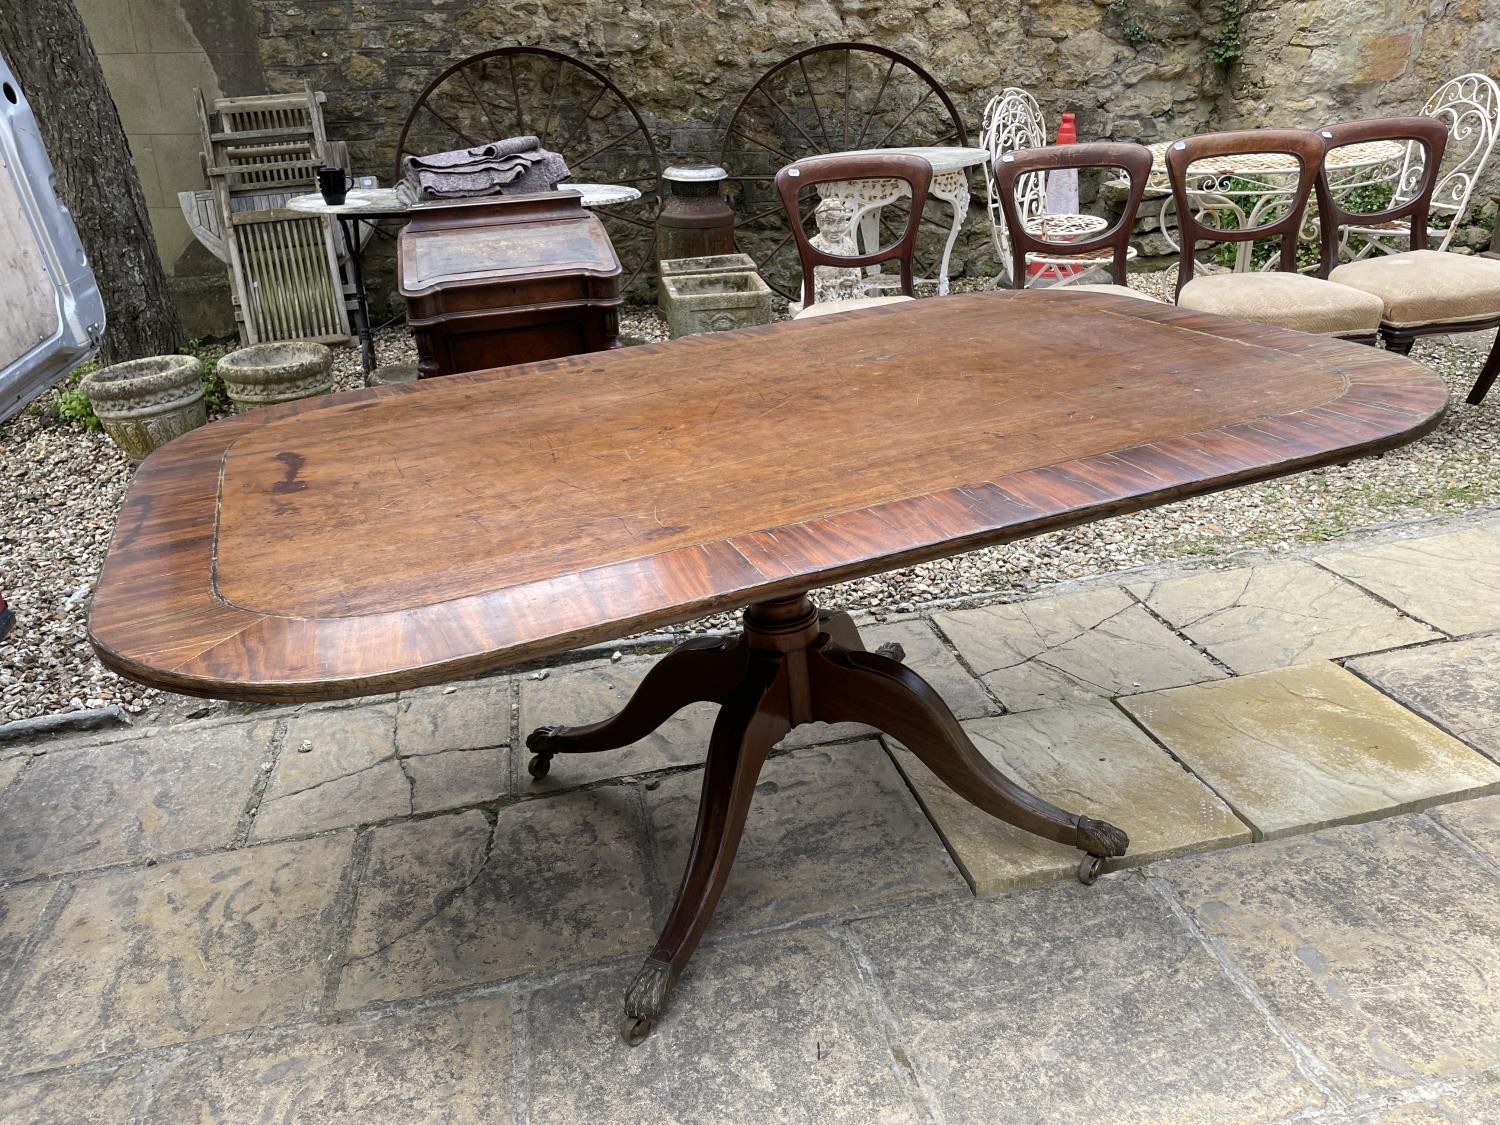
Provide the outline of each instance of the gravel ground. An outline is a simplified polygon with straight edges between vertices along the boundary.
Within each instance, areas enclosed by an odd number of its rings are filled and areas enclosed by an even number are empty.
[[[1500,401],[1474,409],[1461,403],[1488,348],[1488,335],[1419,341],[1412,357],[1442,373],[1453,393],[1453,408],[1432,436],[1381,456],[1222,493],[836,586],[819,596],[825,606],[904,612],[930,602],[987,595],[1019,595],[1059,582],[1186,558],[1215,565],[1246,549],[1276,554],[1376,524],[1477,511],[1500,504]],[[0,426],[0,589],[17,614],[17,626],[0,645],[0,721],[113,704],[140,714],[161,696],[109,673],[94,659],[84,636],[88,601],[130,474],[129,464],[104,435],[84,433],[39,413],[25,412]],[[622,315],[622,332],[635,342],[665,338],[664,324],[653,309],[635,308]],[[376,347],[380,363],[414,362],[412,339],[402,328],[380,331]],[[355,349],[336,352],[335,377],[341,389],[363,383]],[[1132,276],[1132,285],[1165,297],[1175,279],[1171,271]],[[730,626],[729,616],[683,626],[683,631]],[[955,289],[987,288],[983,281],[957,283]]]

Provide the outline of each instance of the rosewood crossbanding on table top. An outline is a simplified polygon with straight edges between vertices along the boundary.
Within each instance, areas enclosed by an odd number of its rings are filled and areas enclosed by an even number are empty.
[[[133,482],[96,595],[90,633],[103,661],[139,681],[187,693],[271,700],[329,698],[431,683],[749,603],[1398,444],[1432,427],[1447,401],[1443,382],[1418,364],[1369,348],[1122,298],[1028,291],[950,297],[311,400],[220,422],[182,437],[148,459]]]

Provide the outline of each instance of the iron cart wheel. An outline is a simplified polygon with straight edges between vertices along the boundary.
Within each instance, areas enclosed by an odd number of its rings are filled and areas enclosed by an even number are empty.
[[[787,218],[775,194],[773,180],[778,168],[805,157],[855,149],[921,146],[968,145],[967,135],[954,103],[938,82],[916,62],[894,51],[866,43],[838,42],[802,50],[772,67],[743,96],[728,121],[719,162],[729,173],[728,188],[736,210],[736,238],[739,250],[752,256],[768,285],[791,300],[800,296],[801,268]],[[930,200],[917,255],[917,273],[932,277],[950,226],[945,205]],[[884,207],[880,223],[882,243],[894,242],[907,221],[904,203]],[[803,224],[809,222],[815,200],[803,200]]]
[[[605,223],[622,265],[621,292],[625,291],[653,261],[655,219],[659,207],[661,162],[650,129],[635,107],[606,75],[580,59],[541,47],[506,47],[466,57],[445,69],[421,92],[402,126],[396,146],[396,174],[399,179],[403,157],[480,145],[512,135],[537,135],[543,148],[561,153],[575,181],[626,186],[641,191],[640,200],[592,209]]]

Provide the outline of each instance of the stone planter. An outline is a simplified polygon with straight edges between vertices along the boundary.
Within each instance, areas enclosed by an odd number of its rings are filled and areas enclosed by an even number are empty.
[[[665,259],[660,262],[660,276],[681,276],[693,274],[735,272],[756,272],[755,262],[748,254],[738,253],[730,253],[678,259]]]
[[[138,359],[100,369],[84,377],[81,386],[108,436],[135,462],[140,462],[153,450],[207,421],[200,361],[194,356],[173,355]]]
[[[230,353],[218,361],[217,370],[238,413],[243,413],[258,407],[329,393],[334,389],[331,373],[332,352],[323,345],[305,341],[287,341],[252,345]]]
[[[667,322],[671,337],[727,330],[769,323],[771,314],[771,290],[753,269],[728,272],[697,272],[669,273],[664,267],[659,285],[659,304]]]

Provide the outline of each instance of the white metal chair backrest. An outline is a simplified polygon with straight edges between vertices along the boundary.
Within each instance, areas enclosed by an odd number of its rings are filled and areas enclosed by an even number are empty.
[[[1013,285],[1016,279],[1009,279],[1012,256],[1009,237],[991,168],[995,159],[1007,152],[1046,146],[1049,142],[1041,112],[1035,99],[1023,89],[1010,87],[991,99],[985,108],[982,127],[982,145],[987,155],[985,174],[989,216],[994,244],[1005,276]],[[1018,214],[1024,223],[1045,210],[1045,178],[1040,174],[1018,180],[1016,201]]]
[[[1421,110],[1421,115],[1444,121],[1449,136],[1442,172],[1432,195],[1432,225],[1435,235],[1438,223],[1447,218],[1447,226],[1437,250],[1447,250],[1467,209],[1474,188],[1487,163],[1500,133],[1500,85],[1484,74],[1469,73],[1450,80],[1438,88]],[[1406,199],[1422,178],[1422,148],[1409,142],[1397,182],[1397,197]]]

